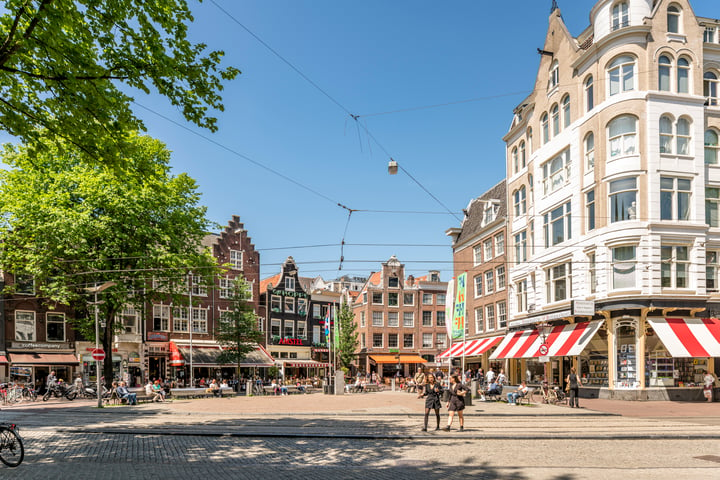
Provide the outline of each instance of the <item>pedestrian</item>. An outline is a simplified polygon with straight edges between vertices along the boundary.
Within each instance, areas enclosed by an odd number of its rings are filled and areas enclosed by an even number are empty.
[[[423,396],[424,386],[426,382],[426,376],[423,371],[423,367],[419,367],[414,377],[415,386],[418,392],[418,397],[416,398],[420,398]]]
[[[494,371],[493,371],[492,367],[489,367],[487,372],[485,376],[485,380],[487,384],[493,383],[493,379],[494,380],[496,376]]]
[[[450,386],[449,390],[450,396],[447,406],[449,413],[448,424],[445,430],[450,431],[455,412],[457,412],[460,426],[459,430],[463,432],[464,424],[463,411],[465,407],[465,402],[464,398],[469,389],[461,383],[459,378],[456,374],[450,377]]]
[[[426,379],[427,383],[425,384],[422,396],[425,396],[425,411],[423,432],[427,431],[429,413],[432,408],[435,411],[436,419],[436,430],[440,430],[440,411],[441,405],[440,396],[442,388],[435,378],[434,374],[429,374]]]
[[[582,383],[576,372],[576,368],[572,366],[570,373],[566,378],[566,383],[567,383],[570,395],[569,400],[569,404],[571,408],[580,408],[578,403],[579,393],[579,387],[582,386]]]
[[[507,384],[507,380],[506,376],[504,372],[504,369],[500,369],[500,370],[497,377],[497,382],[499,385],[503,385],[503,386]]]
[[[705,370],[703,379],[704,385],[704,395],[708,402],[713,402],[713,387],[715,382],[715,378],[709,371]]]

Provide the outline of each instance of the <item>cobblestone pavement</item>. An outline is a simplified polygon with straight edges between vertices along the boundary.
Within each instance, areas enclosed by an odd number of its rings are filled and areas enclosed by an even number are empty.
[[[551,479],[562,480],[636,478],[668,479],[687,478],[720,478],[720,453],[718,449],[717,409],[708,409],[700,421],[687,413],[665,418],[652,411],[650,418],[638,418],[582,409],[578,410],[553,406],[511,407],[501,403],[479,403],[467,408],[466,431],[421,433],[422,403],[411,395],[387,392],[381,394],[337,397],[318,395],[277,398],[192,400],[171,403],[97,409],[89,403],[56,402],[3,409],[0,419],[19,423],[26,446],[26,458],[22,465],[14,470],[0,465],[0,479],[105,478],[129,479],[157,477],[200,478],[227,475],[231,478],[285,477],[295,479],[468,479]],[[446,413],[443,409],[441,425],[445,425]]]

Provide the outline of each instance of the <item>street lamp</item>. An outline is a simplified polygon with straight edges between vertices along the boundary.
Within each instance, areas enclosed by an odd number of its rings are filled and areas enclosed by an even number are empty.
[[[99,349],[99,321],[98,314],[99,316],[98,305],[102,302],[98,302],[97,295],[101,292],[108,288],[115,286],[115,282],[110,281],[99,285],[97,284],[93,287],[89,287],[84,290],[94,294],[94,302],[89,303],[95,306],[95,350]],[[97,399],[97,407],[102,409],[102,397],[100,375],[100,361],[96,360]]]

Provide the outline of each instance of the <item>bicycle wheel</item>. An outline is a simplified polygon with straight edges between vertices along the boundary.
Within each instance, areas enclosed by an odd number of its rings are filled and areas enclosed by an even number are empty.
[[[51,393],[52,392],[48,391],[43,395],[43,401],[48,401],[51,395]]]
[[[9,467],[18,467],[23,460],[24,456],[24,449],[22,441],[18,434],[14,430],[4,426],[0,427],[0,460]]]
[[[544,403],[545,399],[543,393],[540,389],[537,389],[532,392],[531,399],[534,403]]]

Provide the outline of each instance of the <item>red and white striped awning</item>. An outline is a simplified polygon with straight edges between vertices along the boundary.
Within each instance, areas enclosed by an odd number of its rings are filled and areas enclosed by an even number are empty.
[[[501,341],[502,336],[484,338],[455,343],[448,349],[435,358],[451,358],[478,356],[482,354]]]
[[[513,332],[506,335],[504,339],[489,358],[494,359],[517,358],[530,358],[543,356],[540,351],[540,347],[544,342],[548,347],[547,357],[578,356],[585,348],[605,320],[596,321],[554,326],[543,342],[543,338],[537,329]]]
[[[685,358],[700,357],[698,358],[720,357],[720,320],[713,318],[708,319],[688,318],[666,318],[662,319],[648,318],[648,321],[672,357]]]

